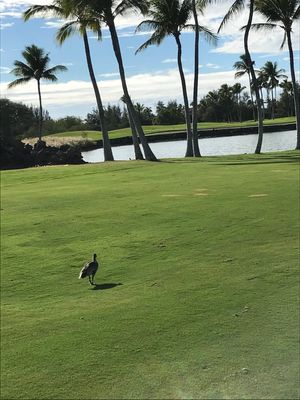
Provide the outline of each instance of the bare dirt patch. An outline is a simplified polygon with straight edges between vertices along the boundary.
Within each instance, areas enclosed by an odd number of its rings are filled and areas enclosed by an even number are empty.
[[[247,196],[252,198],[253,197],[265,197],[269,195],[267,194],[252,194],[254,195],[251,195]]]

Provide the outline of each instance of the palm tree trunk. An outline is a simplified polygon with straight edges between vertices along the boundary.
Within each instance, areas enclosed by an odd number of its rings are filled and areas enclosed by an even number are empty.
[[[260,92],[261,100],[262,107],[263,121],[265,118],[265,114],[264,101],[263,92],[262,88],[260,88]]]
[[[254,103],[252,90],[251,83],[251,76],[249,71],[248,73],[249,83],[250,93],[252,106],[253,120],[256,121],[256,116]]]
[[[295,112],[296,119],[297,139],[296,150],[300,150],[300,111],[299,98],[298,87],[297,87],[295,74],[294,59],[292,43],[291,38],[291,32],[292,31],[288,30],[286,32],[290,58],[290,63],[291,75],[293,87],[294,98]]]
[[[111,36],[114,52],[118,63],[121,80],[124,96],[125,101],[137,132],[139,136],[144,152],[146,160],[151,161],[158,161],[151,149],[148,143],[139,119],[136,113],[128,91],[125,74],[121,52],[120,46],[114,22],[113,15],[107,20],[107,24],[109,28]]]
[[[37,140],[41,141],[42,139],[42,126],[43,116],[42,103],[41,94],[40,85],[40,81],[41,80],[37,79],[38,90],[39,102],[39,132],[38,130],[39,139]]]
[[[255,152],[256,154],[260,154],[262,145],[263,137],[263,122],[261,106],[259,90],[257,81],[250,54],[248,46],[248,40],[252,22],[253,18],[254,8],[254,0],[250,0],[249,9],[249,15],[247,24],[245,29],[244,40],[245,55],[249,63],[250,71],[256,98],[257,111],[258,123],[258,141]]]
[[[192,132],[193,136],[193,151],[196,158],[201,156],[199,147],[198,134],[198,128],[197,124],[198,120],[197,114],[198,108],[198,91],[199,69],[199,28],[197,11],[196,6],[196,0],[193,0],[192,3],[193,12],[195,23],[195,44],[194,67],[194,78],[193,97],[193,101],[192,118],[193,128]]]
[[[271,112],[272,113],[271,118],[274,119],[274,89],[272,86],[271,91],[271,99],[272,103]]]
[[[140,148],[139,143],[138,136],[136,130],[129,108],[127,108],[128,114],[129,123],[132,131],[132,137],[135,155],[135,159],[138,160],[144,160],[144,158]]]
[[[193,136],[192,134],[191,123],[189,105],[187,93],[186,83],[182,65],[182,48],[179,36],[179,32],[175,37],[176,42],[178,47],[178,52],[177,57],[178,65],[180,76],[182,87],[185,111],[185,115],[187,130],[187,147],[185,157],[193,157]]]
[[[99,90],[96,80],[94,72],[91,58],[89,45],[86,30],[83,30],[83,37],[85,49],[86,58],[89,72],[94,91],[96,99],[98,110],[103,141],[104,159],[106,161],[113,161],[114,159],[109,138],[109,136],[105,120],[103,106]]]

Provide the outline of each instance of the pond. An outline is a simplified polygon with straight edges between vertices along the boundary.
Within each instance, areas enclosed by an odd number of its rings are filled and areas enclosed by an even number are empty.
[[[258,135],[250,134],[252,135],[232,136],[203,139],[199,139],[200,151],[203,156],[230,155],[250,153],[254,153],[257,142]],[[264,133],[262,152],[268,152],[290,150],[296,148],[296,130],[291,131]],[[150,146],[157,158],[179,158],[184,157],[186,146],[186,140],[181,140],[177,141],[170,141],[166,142],[150,143]],[[132,145],[121,146],[113,147],[113,152],[115,160],[125,160],[134,159],[134,153]],[[97,149],[92,151],[82,152],[84,161],[91,163],[104,161],[103,153],[103,149]]]

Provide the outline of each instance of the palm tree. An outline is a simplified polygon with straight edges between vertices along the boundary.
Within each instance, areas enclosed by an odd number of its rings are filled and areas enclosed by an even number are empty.
[[[167,36],[172,35],[176,41],[177,47],[177,62],[181,81],[185,112],[185,117],[187,129],[187,147],[185,155],[187,157],[191,157],[194,155],[193,138],[191,123],[191,118],[185,78],[182,63],[182,46],[180,36],[184,29],[194,28],[194,25],[188,24],[192,11],[192,7],[191,0],[183,0],[181,3],[180,0],[152,0],[150,9],[148,13],[150,18],[140,23],[136,30],[139,31],[145,28],[154,30],[154,31],[149,39],[137,49],[136,53],[144,50],[151,45],[160,45],[161,43]],[[208,29],[198,25],[198,29],[201,31],[205,31],[208,35],[214,36]],[[196,156],[200,155],[196,144]]]
[[[284,30],[284,38],[281,47],[282,49],[286,41],[287,41],[289,52],[291,77],[293,85],[294,99],[297,128],[297,142],[296,149],[300,149],[300,103],[298,90],[295,73],[294,56],[292,42],[292,27],[294,22],[300,18],[300,0],[256,0],[256,10],[260,12],[266,19],[267,23],[255,24],[252,26],[257,29],[273,29],[279,26]]]
[[[199,26],[198,19],[198,15],[197,11],[198,9],[202,15],[204,9],[207,4],[207,0],[192,0],[192,11],[194,20],[195,32],[194,60],[194,80],[193,91],[192,114],[192,121],[193,147],[194,157],[201,157],[199,146],[198,137],[198,128],[197,124],[198,120],[198,91],[199,69],[199,46],[200,32],[206,32],[206,30]],[[216,43],[217,39],[211,32],[205,37],[210,41]]]
[[[249,3],[244,0],[235,0],[234,2],[225,16],[222,21],[218,31],[219,32],[230,19],[244,8],[248,4],[249,11],[247,24],[244,31],[244,41],[245,57],[246,63],[250,69],[250,73],[253,86],[256,98],[256,102],[258,122],[258,140],[255,152],[258,155],[261,151],[263,136],[263,116],[261,106],[260,95],[255,72],[254,67],[254,63],[251,58],[248,45],[249,34],[251,27],[253,18],[254,10],[254,5],[256,0],[250,0]]]
[[[67,22],[57,31],[56,38],[59,44],[61,44],[74,33],[79,32],[83,39],[87,64],[91,81],[92,83],[97,105],[103,141],[104,159],[106,161],[112,161],[114,160],[109,137],[107,126],[104,115],[104,111],[100,93],[95,76],[91,57],[89,44],[87,34],[87,27],[98,33],[100,38],[101,33],[99,21],[85,16],[83,11],[75,8],[71,1],[57,0],[51,5],[35,5],[26,10],[23,15],[25,21],[26,21],[38,14],[51,14],[63,18],[68,16],[74,19]]]
[[[279,85],[280,88],[282,88],[285,95],[288,100],[288,114],[289,116],[293,115],[293,111],[294,107],[293,102],[293,84],[292,82],[287,80],[288,79],[284,79]]]
[[[253,94],[251,79],[250,65],[248,65],[246,60],[247,60],[245,55],[241,55],[240,57],[240,61],[235,62],[233,66],[233,68],[237,71],[235,74],[235,79],[241,78],[242,77],[246,74],[248,75],[249,83],[249,87],[251,99],[253,114],[253,119],[256,120],[255,109],[254,107]]]
[[[277,62],[267,61],[263,67],[261,69],[262,74],[265,78],[269,89],[270,89],[271,93],[271,103],[272,119],[274,119],[275,115],[274,111],[274,107],[276,100],[276,89],[279,85],[279,80],[283,78],[287,78],[288,77],[282,73],[286,71],[283,69],[278,70],[277,68],[278,66]],[[274,94],[274,90],[275,92],[275,97]]]
[[[246,87],[241,85],[240,83],[236,83],[232,86],[232,90],[234,97],[235,95],[237,106],[238,104],[238,114],[239,122],[242,122],[241,110],[240,105],[241,94]]]
[[[37,82],[39,101],[39,141],[41,141],[42,133],[42,124],[43,114],[40,83],[42,79],[45,80],[54,82],[58,80],[55,73],[62,71],[66,71],[68,69],[62,65],[57,65],[53,67],[49,68],[50,59],[49,57],[49,53],[45,53],[44,49],[40,48],[33,44],[30,46],[26,46],[25,49],[22,53],[22,55],[26,62],[16,60],[14,63],[15,68],[10,72],[19,78],[13,81],[14,82],[9,83],[8,88],[12,88],[18,85],[26,83],[33,79],[35,79]]]
[[[151,161],[157,161],[157,160],[148,143],[140,121],[134,108],[133,103],[130,97],[127,85],[121,50],[115,24],[115,19],[116,17],[125,13],[130,10],[138,11],[144,13],[148,10],[148,0],[124,0],[120,1],[116,0],[102,0],[101,2],[98,0],[73,0],[77,7],[83,9],[90,15],[99,19],[99,21],[106,24],[110,32],[113,48],[118,65],[123,91],[124,99],[128,109],[128,113],[131,117],[143,148],[146,160]]]
[[[144,158],[140,148],[139,143],[138,135],[136,131],[135,125],[133,121],[133,119],[129,111],[129,107],[128,109],[128,117],[129,123],[132,133],[132,137],[135,155],[136,160],[143,160]],[[125,97],[123,96],[122,95],[121,100],[122,102],[126,104],[125,101]]]

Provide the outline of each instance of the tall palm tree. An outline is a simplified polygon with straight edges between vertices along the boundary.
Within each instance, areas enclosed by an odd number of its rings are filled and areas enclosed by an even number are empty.
[[[25,21],[39,14],[46,15],[53,15],[62,18],[68,17],[74,19],[67,22],[57,31],[56,38],[59,44],[63,44],[66,39],[77,32],[82,36],[84,44],[85,54],[90,77],[92,83],[97,105],[103,141],[104,161],[114,161],[107,126],[104,115],[104,109],[98,85],[96,80],[92,62],[90,50],[87,33],[88,28],[98,33],[100,39],[101,35],[101,31],[99,22],[96,18],[91,18],[85,15],[83,10],[75,8],[71,1],[61,0],[57,0],[51,5],[34,5],[26,10],[23,15]]]
[[[263,115],[261,106],[260,95],[255,72],[254,67],[254,63],[251,58],[248,45],[249,33],[251,28],[254,12],[254,6],[256,0],[251,0],[248,2],[245,0],[235,0],[227,13],[223,19],[219,28],[218,33],[232,17],[238,13],[247,5],[249,10],[247,25],[245,26],[244,33],[244,46],[246,61],[247,65],[249,65],[251,78],[256,98],[256,102],[258,123],[258,140],[255,152],[258,155],[261,151],[262,144],[263,138]]]
[[[33,79],[37,81],[38,92],[39,102],[39,141],[41,141],[42,133],[42,126],[43,114],[41,92],[40,83],[41,85],[41,80],[45,80],[53,82],[57,81],[56,73],[68,70],[65,66],[61,65],[57,65],[53,67],[49,68],[50,58],[49,53],[45,53],[45,50],[36,46],[37,45],[32,44],[31,46],[26,46],[24,51],[22,53],[23,58],[25,59],[25,64],[23,61],[15,60],[14,63],[15,68],[10,72],[19,78],[13,81],[14,82],[9,83],[8,88],[12,88],[18,85],[26,83]]]
[[[129,123],[132,133],[132,137],[135,155],[136,160],[143,160],[144,158],[139,145],[138,135],[136,131],[135,124],[134,125],[133,119],[129,111],[129,107],[128,110],[128,117]],[[121,100],[125,105],[125,98],[123,95],[121,98]]]
[[[235,79],[237,79],[243,77],[246,73],[248,76],[249,84],[249,88],[251,99],[253,114],[253,119],[256,120],[255,109],[254,107],[253,94],[251,79],[250,65],[248,65],[246,60],[247,60],[246,56],[244,54],[240,56],[240,60],[234,63],[233,68],[237,71],[235,74]]]
[[[276,118],[275,117],[275,114],[274,109],[276,98],[276,89],[279,85],[280,79],[288,77],[282,73],[286,71],[283,69],[279,69],[278,71],[278,66],[277,62],[267,61],[263,67],[261,69],[262,74],[265,78],[269,89],[270,89],[271,93],[271,103],[272,119]],[[274,95],[275,92],[275,97]]]
[[[115,18],[120,15],[122,15],[131,10],[145,13],[148,8],[148,0],[124,0],[120,1],[116,0],[73,0],[76,6],[83,9],[94,17],[99,19],[99,21],[105,23],[110,32],[114,53],[118,64],[125,103],[126,103],[128,110],[140,139],[141,144],[143,148],[146,160],[151,161],[157,161],[157,160],[148,143],[140,121],[134,107],[128,90],[125,72],[120,45],[115,23]]]
[[[194,79],[193,92],[192,115],[192,124],[193,146],[194,157],[201,157],[199,146],[198,137],[198,100],[198,92],[199,70],[199,49],[200,31],[204,32],[203,27],[199,26],[198,17],[198,10],[202,15],[205,7],[209,2],[208,0],[192,0],[192,11],[194,20],[195,32],[194,60]],[[205,36],[207,39],[215,44],[217,40],[216,36],[210,34]]]
[[[293,85],[294,99],[297,128],[297,142],[296,149],[300,149],[300,105],[299,94],[296,80],[293,48],[292,43],[292,32],[293,23],[300,18],[300,0],[256,0],[256,10],[260,12],[266,19],[267,23],[256,24],[252,25],[257,29],[274,29],[278,26],[284,30],[284,36],[281,48],[283,47],[287,40],[287,43],[289,52],[291,76]]]
[[[182,46],[180,38],[183,29],[194,28],[194,25],[188,24],[190,18],[192,13],[192,7],[191,0],[183,0],[182,2],[179,0],[152,0],[151,7],[148,12],[149,18],[138,25],[137,32],[145,28],[154,30],[154,31],[149,39],[137,49],[136,53],[144,50],[151,45],[160,45],[165,38],[170,35],[174,37],[177,45],[177,62],[181,81],[185,112],[185,117],[187,129],[187,147],[185,155],[187,157],[191,157],[194,155],[193,140],[190,110],[185,77],[182,64]],[[207,35],[214,36],[208,29],[198,25],[199,31],[205,31]],[[197,152],[197,157],[201,154]]]

